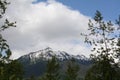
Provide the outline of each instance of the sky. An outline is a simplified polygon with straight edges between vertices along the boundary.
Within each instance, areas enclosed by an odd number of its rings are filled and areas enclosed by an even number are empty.
[[[120,8],[118,7],[120,7],[119,3],[120,5],[120,0],[111,0],[107,1],[103,0],[55,0],[62,3],[65,5],[70,7],[75,10],[79,10],[82,14],[89,16],[94,16],[95,11],[98,10],[102,13],[106,21],[107,20],[114,20],[112,21],[116,20],[117,16],[118,17],[119,14],[120,16]],[[46,0],[38,0],[35,2],[48,1]]]
[[[120,12],[120,10],[119,6],[120,0],[109,0],[109,3],[104,0],[56,0],[10,0],[11,3],[8,7],[5,16],[7,18],[11,21],[16,21],[17,23],[17,27],[15,28],[11,28],[7,30],[6,29],[3,33],[4,38],[7,39],[9,45],[13,53],[11,58],[15,59],[30,52],[37,51],[43,49],[47,47],[51,47],[54,50],[66,51],[67,52],[74,55],[78,55],[76,54],[82,55],[89,56],[91,52],[90,49],[91,47],[85,44],[84,43],[84,37],[81,36],[80,33],[88,33],[87,29],[88,25],[87,26],[89,18],[91,20],[94,15],[96,10],[97,10],[101,11],[105,19],[103,20],[110,20],[115,21],[115,20],[118,16]]]

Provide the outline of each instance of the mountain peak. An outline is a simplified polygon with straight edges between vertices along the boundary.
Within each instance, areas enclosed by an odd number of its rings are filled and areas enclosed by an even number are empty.
[[[57,59],[62,60],[68,60],[72,58],[74,58],[78,60],[88,60],[88,58],[87,58],[83,55],[71,55],[64,51],[54,51],[52,48],[48,47],[47,48],[34,52],[30,52],[30,53],[21,57],[22,58],[27,58],[31,60],[29,61],[35,62],[40,59],[44,60],[48,60],[52,58],[54,56],[56,56]]]
[[[48,50],[48,51],[53,49],[50,47],[48,47],[43,50]]]

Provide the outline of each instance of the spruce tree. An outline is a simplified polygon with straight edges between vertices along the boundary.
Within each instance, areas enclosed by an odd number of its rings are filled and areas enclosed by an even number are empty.
[[[56,57],[54,55],[51,60],[48,60],[46,73],[41,77],[40,76],[40,80],[60,80],[60,76],[59,71],[60,68],[59,63]]]
[[[76,62],[74,58],[72,58],[67,64],[67,68],[65,74],[65,79],[63,80],[79,80],[79,72],[80,68],[78,64]]]
[[[18,80],[16,79],[22,80],[23,78],[23,74],[24,74],[23,70],[23,66],[16,60],[12,60],[9,64],[6,64],[6,70],[5,74],[7,78],[11,80],[16,80],[14,79]]]
[[[37,80],[35,76],[31,75],[33,76],[29,76],[31,77],[25,80]]]

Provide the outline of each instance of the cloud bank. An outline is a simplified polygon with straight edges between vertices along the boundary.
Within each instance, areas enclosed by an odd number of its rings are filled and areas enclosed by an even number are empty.
[[[89,47],[86,47],[83,42],[83,37],[81,37],[80,33],[85,32],[87,32],[87,29],[88,19],[90,19],[90,17],[84,15],[78,11],[77,10],[73,10],[72,8],[62,4],[63,3],[58,2],[54,0],[49,0],[45,2],[33,3],[37,0],[10,0],[11,4],[9,5],[7,10],[6,13],[6,17],[11,21],[16,21],[17,23],[17,27],[15,28],[11,28],[5,31],[4,32],[3,34],[5,38],[6,38],[13,52],[12,58],[17,58],[32,51],[35,51],[48,47],[48,46],[56,50],[62,50],[67,52],[71,54],[83,54],[88,56],[90,52]]]

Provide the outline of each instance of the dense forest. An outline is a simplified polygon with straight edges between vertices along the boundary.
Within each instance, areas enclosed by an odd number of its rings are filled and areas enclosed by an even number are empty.
[[[84,78],[80,78],[79,75],[80,75],[79,72],[81,66],[79,66],[76,62],[74,58],[67,62],[66,70],[65,70],[64,74],[61,74],[61,70],[60,72],[61,67],[59,62],[56,57],[57,56],[53,56],[52,59],[48,60],[47,63],[46,72],[41,76],[38,77],[40,78],[37,78],[31,75],[31,77],[27,78],[28,79],[24,78],[24,73],[23,65],[17,60],[11,60],[10,57],[12,55],[12,51],[10,49],[8,43],[7,45],[7,40],[4,39],[4,36],[2,36],[2,32],[7,29],[12,27],[16,27],[16,22],[11,22],[7,19],[4,19],[5,14],[7,7],[7,6],[11,4],[5,0],[0,0],[0,21],[1,19],[0,26],[1,26],[0,29],[0,80],[120,80],[120,15],[116,20],[114,24],[112,21],[104,21],[103,18],[102,14],[98,11],[96,11],[95,16],[94,15],[93,19],[89,20],[88,27],[89,34],[83,33],[81,33],[81,37],[82,35],[85,39],[85,45],[86,43],[94,48],[91,49],[92,53],[90,56],[91,59],[93,64],[87,72]],[[3,21],[4,20],[4,23]],[[116,60],[118,61],[115,61]]]

